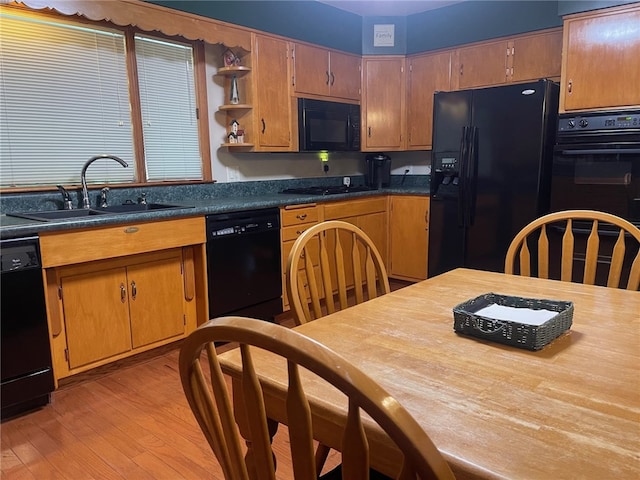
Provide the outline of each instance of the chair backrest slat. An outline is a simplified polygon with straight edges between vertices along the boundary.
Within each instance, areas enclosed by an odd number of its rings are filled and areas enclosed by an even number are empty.
[[[598,221],[594,220],[592,224],[592,229],[587,241],[587,245],[585,254],[586,256],[583,283],[585,284],[592,285],[595,283],[596,269],[598,262],[598,255],[600,244],[600,240],[598,232]]]
[[[546,226],[542,225],[540,236],[538,242],[538,274],[540,278],[549,279],[549,243],[548,239]],[[527,276],[530,276],[530,265],[528,262],[527,266],[529,273]],[[530,257],[527,261],[530,262]]]
[[[624,258],[626,250],[625,245],[625,232],[621,229],[620,231],[614,247],[611,261],[611,265],[608,277],[607,286],[610,287],[617,287],[620,283],[620,281]]]
[[[508,249],[505,261],[505,273],[514,274],[515,259],[518,259],[519,274],[531,277],[531,265],[537,261],[538,274],[539,278],[549,278],[551,243],[549,239],[549,227],[563,232],[561,240],[560,281],[573,281],[574,262],[579,261],[584,264],[582,282],[586,284],[604,283],[604,274],[600,278],[599,269],[607,268],[606,274],[606,286],[614,288],[623,288],[623,272],[628,272],[627,289],[637,291],[640,287],[640,229],[626,220],[609,213],[589,210],[569,210],[546,215],[529,223],[513,239]],[[580,239],[581,245],[586,243],[583,256],[576,255],[576,238],[573,232],[588,233],[587,241]],[[527,238],[539,234],[536,256],[532,257],[527,247]],[[604,242],[605,235],[613,240]],[[579,230],[575,227],[579,221]],[[589,225],[588,230],[582,224]]]
[[[254,455],[253,459],[255,468],[258,478],[268,480],[275,480],[275,466],[271,449],[269,446],[270,442],[264,399],[258,378],[256,374],[251,354],[249,345],[241,343],[240,347],[242,359],[243,372],[242,381],[242,393],[248,422],[254,446]]]
[[[287,361],[288,368],[289,388],[287,395],[287,416],[288,422],[297,427],[290,430],[290,439],[293,468],[296,479],[315,480],[316,476],[314,464],[315,460],[310,408],[302,386],[298,366],[293,362]]]
[[[561,277],[561,280],[566,281],[571,281],[573,272],[574,241],[573,228],[573,223],[571,217],[567,221],[566,228],[563,236],[562,243]]]
[[[424,430],[397,400],[361,370],[327,347],[291,329],[265,321],[239,317],[224,317],[211,320],[198,328],[185,339],[180,350],[179,366],[182,385],[190,407],[211,448],[221,465],[226,480],[249,480],[248,470],[257,480],[275,480],[275,462],[272,448],[267,415],[263,385],[267,385],[265,375],[282,378],[285,398],[291,465],[296,480],[316,480],[316,474],[313,450],[313,426],[310,403],[305,391],[308,381],[323,381],[345,394],[347,416],[343,426],[338,420],[335,428],[341,429],[343,479],[357,480],[369,478],[370,451],[362,420],[362,411],[368,415],[368,422],[375,422],[397,447],[401,463],[397,466],[400,480],[454,480],[453,475],[447,463]],[[234,372],[234,388],[239,387],[242,395],[231,403],[228,388],[214,346],[215,342],[233,342],[239,344],[241,372]],[[246,458],[242,456],[239,427],[233,421],[242,418],[243,432],[248,450]],[[266,373],[265,364],[274,370]],[[242,411],[234,411],[233,407],[242,407]]]

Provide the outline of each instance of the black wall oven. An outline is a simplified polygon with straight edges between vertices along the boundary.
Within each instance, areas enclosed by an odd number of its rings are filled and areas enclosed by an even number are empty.
[[[574,209],[588,209],[608,212],[623,218],[640,227],[640,110],[611,112],[585,112],[578,114],[560,114],[552,170],[550,211]],[[584,235],[580,235],[580,225],[577,226],[574,280],[581,279],[586,239],[591,225],[584,225]],[[599,260],[606,267],[611,258],[606,253],[613,246],[614,238],[612,235],[610,245],[601,245],[605,253]],[[607,284],[603,273],[596,277],[596,284]],[[628,263],[637,250],[627,252]],[[602,226],[602,232],[607,239],[606,227]],[[623,273],[628,275],[626,267]]]

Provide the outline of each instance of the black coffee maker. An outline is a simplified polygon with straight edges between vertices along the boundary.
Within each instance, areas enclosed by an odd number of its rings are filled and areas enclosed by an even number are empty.
[[[367,186],[377,189],[390,186],[391,158],[383,153],[376,153],[374,154],[370,154],[366,156],[366,168],[367,168],[365,180]]]

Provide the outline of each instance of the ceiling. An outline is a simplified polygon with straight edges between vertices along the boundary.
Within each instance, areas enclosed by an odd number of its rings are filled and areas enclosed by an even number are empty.
[[[457,3],[463,0],[317,0],[322,3],[363,16],[405,16],[430,10]]]

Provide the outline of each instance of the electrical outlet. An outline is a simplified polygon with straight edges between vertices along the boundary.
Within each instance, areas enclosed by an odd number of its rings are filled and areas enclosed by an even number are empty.
[[[413,174],[413,167],[409,165],[404,167],[404,173],[409,175]]]
[[[238,171],[235,167],[229,166],[227,168],[227,181],[230,182],[234,182],[238,181]]]
[[[343,177],[343,185],[349,187],[351,182],[350,177],[346,176],[348,177]]]

